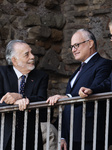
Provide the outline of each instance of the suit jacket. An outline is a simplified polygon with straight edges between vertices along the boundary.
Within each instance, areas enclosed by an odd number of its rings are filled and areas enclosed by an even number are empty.
[[[104,79],[108,77],[111,71],[112,65],[112,61],[102,58],[97,52],[97,54],[93,56],[87,64],[85,64],[82,70],[76,80],[73,87],[71,89],[70,82],[71,81],[78,71],[80,67],[77,69],[71,77],[68,83],[66,91],[66,94],[70,94],[73,96],[78,96],[79,89],[82,87],[92,88],[90,87],[95,86],[96,86],[101,83]],[[73,141],[77,141],[80,142],[81,140],[82,121],[82,104],[77,104],[75,105],[74,106],[74,120]],[[86,135],[85,140],[88,141],[92,141],[93,135],[93,123],[94,111],[94,107],[93,102],[88,102],[86,108]],[[101,103],[101,105],[99,101],[98,119],[97,138],[97,140],[104,140],[104,136],[105,118],[104,120],[105,112],[105,103]],[[64,111],[63,111],[62,130],[62,137],[64,137],[67,141],[67,142],[69,141],[70,121],[70,105],[66,105]],[[66,121],[66,125],[65,123]]]
[[[92,86],[91,88],[93,92],[94,93],[98,93],[112,91],[112,71],[110,75],[107,79],[106,79],[100,84],[96,87]],[[109,138],[108,144],[111,145],[112,145],[112,100],[110,101],[110,105],[109,120],[109,135],[108,140]]]
[[[47,97],[48,76],[48,75],[41,71],[34,69],[28,75],[28,77],[25,86],[25,95],[29,98],[30,102],[45,101]],[[17,92],[18,94],[18,80],[16,75],[14,71],[12,66],[1,66],[0,69],[0,98],[8,92]],[[30,111],[28,115],[28,122],[27,139],[27,150],[29,150],[33,149],[34,141],[35,129],[34,131],[35,123],[35,111],[33,110]],[[5,125],[4,142],[4,150],[7,145],[9,138],[10,140],[12,125],[12,113],[7,113],[6,116],[5,121]],[[40,125],[39,127],[39,150],[42,150],[42,136],[40,128]],[[1,103],[0,106],[6,106],[5,101],[2,105]],[[44,117],[43,115],[45,114],[42,114],[43,118]],[[42,110],[41,114],[43,112]],[[1,127],[1,123],[0,125]]]
[[[94,93],[98,93],[105,92],[112,91],[112,71],[110,75],[110,76],[102,82],[97,86],[92,86],[91,89],[93,92]]]

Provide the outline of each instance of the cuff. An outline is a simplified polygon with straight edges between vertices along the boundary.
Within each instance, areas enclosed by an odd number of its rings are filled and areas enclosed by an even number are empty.
[[[72,98],[72,95],[70,94],[66,94],[66,96],[69,96],[67,97]]]

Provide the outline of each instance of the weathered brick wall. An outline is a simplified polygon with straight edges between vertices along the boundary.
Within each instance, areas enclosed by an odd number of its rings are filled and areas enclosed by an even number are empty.
[[[5,47],[8,42],[13,39],[21,39],[26,41],[32,48],[36,58],[36,67],[44,70],[48,73],[50,78],[49,83],[48,95],[58,94],[56,93],[64,94],[68,80],[70,76],[75,70],[78,67],[79,63],[75,61],[69,48],[70,42],[71,37],[74,32],[75,31],[80,28],[89,28],[95,35],[97,39],[98,43],[98,50],[100,54],[104,57],[111,59],[112,57],[112,46],[108,38],[109,29],[108,28],[108,24],[112,17],[112,0],[0,0],[0,65],[6,65],[5,57]]]

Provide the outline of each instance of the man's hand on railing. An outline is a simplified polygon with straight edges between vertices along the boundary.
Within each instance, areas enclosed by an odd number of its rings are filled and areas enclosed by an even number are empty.
[[[7,104],[14,104],[16,101],[17,100],[22,98],[22,95],[18,93],[11,93],[9,92],[5,94],[2,98],[0,102],[1,103],[5,102]]]
[[[69,98],[67,96],[59,95],[56,95],[49,97],[46,102],[47,103],[51,104],[49,105],[55,105],[53,104],[57,103],[58,100],[64,98]]]
[[[19,109],[20,111],[24,111],[29,103],[29,99],[28,98],[25,98],[17,100],[14,104],[17,105],[18,104],[19,105]]]
[[[66,139],[61,139],[61,150],[67,150],[67,144],[65,140]]]
[[[88,97],[91,93],[92,95],[92,90],[88,88],[82,87],[81,87],[79,91],[79,96],[82,98]]]

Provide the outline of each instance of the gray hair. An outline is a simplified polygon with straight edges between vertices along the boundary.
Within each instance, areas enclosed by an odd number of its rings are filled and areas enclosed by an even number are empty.
[[[90,30],[86,29],[80,29],[75,32],[81,32],[82,35],[85,40],[89,40],[87,39],[92,40],[94,41],[95,49],[96,51],[97,49],[97,43],[96,39],[94,35]]]
[[[12,65],[12,60],[11,60],[13,56],[15,56],[16,55],[14,49],[14,45],[17,43],[25,43],[26,45],[26,42],[22,40],[12,40],[7,44],[6,49],[6,60],[8,64],[8,65]]]

